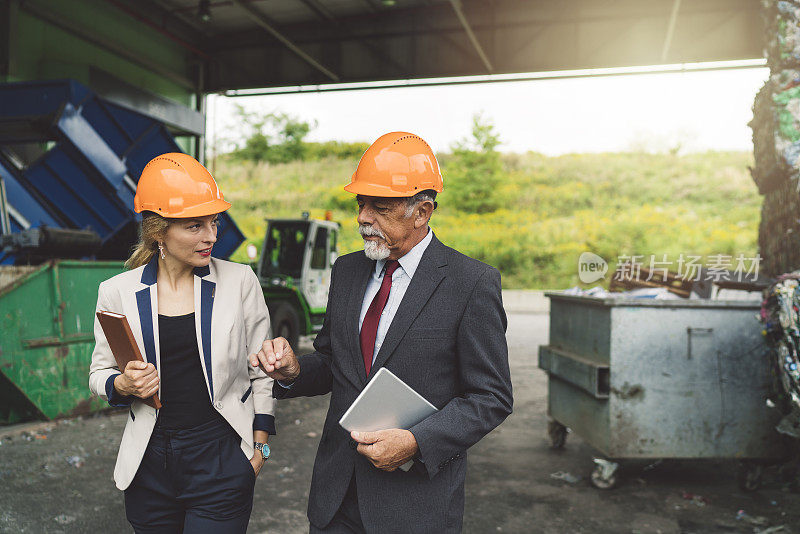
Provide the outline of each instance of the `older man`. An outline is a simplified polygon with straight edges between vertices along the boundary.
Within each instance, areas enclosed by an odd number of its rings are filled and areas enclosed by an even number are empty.
[[[364,251],[341,256],[334,265],[325,322],[314,343],[315,352],[297,358],[284,339],[267,340],[258,354],[251,355],[251,366],[260,365],[276,382],[272,394],[278,398],[332,394],[315,463],[308,506],[311,532],[429,533],[460,532],[463,518],[466,451],[512,413],[512,396],[505,336],[506,318],[502,305],[499,271],[441,244],[428,225],[443,184],[436,157],[423,139],[410,133],[396,132],[382,136],[365,152],[346,190],[356,194],[359,228],[364,240]],[[411,428],[348,434],[337,422],[380,367],[386,367],[440,410]],[[408,472],[396,469],[411,459],[416,461]]]

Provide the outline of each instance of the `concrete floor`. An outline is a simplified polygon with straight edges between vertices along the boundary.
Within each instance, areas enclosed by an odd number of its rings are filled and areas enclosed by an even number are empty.
[[[603,492],[592,487],[587,479],[593,467],[591,449],[572,433],[563,451],[552,451],[546,438],[546,376],[537,367],[537,346],[547,341],[548,316],[544,314],[511,313],[508,334],[516,411],[503,425],[470,450],[464,532],[471,533],[615,533],[624,532],[701,533],[756,532],[784,525],[784,529],[767,532],[800,532],[800,495],[786,491],[771,472],[766,473],[764,488],[750,495],[737,490],[734,461],[664,462],[652,469],[642,470],[642,466],[626,466],[624,483],[617,489]],[[0,532],[52,533],[131,532],[125,518],[121,492],[115,489],[111,477],[125,414],[106,415],[22,428],[0,430]],[[307,533],[305,513],[311,470],[328,398],[290,400],[279,405],[278,434],[271,443],[273,455],[258,479],[250,532]],[[560,470],[583,478],[574,484],[555,479],[549,475]],[[684,492],[702,496],[694,500],[684,499]],[[740,509],[747,515],[737,520]]]

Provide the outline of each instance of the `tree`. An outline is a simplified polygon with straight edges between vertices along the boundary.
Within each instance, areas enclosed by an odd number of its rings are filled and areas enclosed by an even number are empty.
[[[270,163],[283,163],[291,161],[304,159],[305,153],[305,145],[303,141],[314,125],[290,115],[280,112],[265,114],[247,111],[242,105],[236,105],[237,122],[244,128],[246,137],[243,143],[239,143],[236,150],[232,152],[233,157],[257,162],[266,161]]]
[[[501,197],[498,192],[502,174],[502,162],[496,148],[500,143],[499,135],[494,130],[494,125],[480,113],[473,115],[472,135],[457,142],[451,146],[453,156],[448,165],[446,176],[448,196],[453,206],[465,212],[476,213],[486,213],[495,211],[500,207]]]

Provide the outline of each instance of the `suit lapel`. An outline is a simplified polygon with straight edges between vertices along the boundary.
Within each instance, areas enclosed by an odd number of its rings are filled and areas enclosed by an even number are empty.
[[[444,246],[434,235],[423,255],[416,271],[406,291],[389,328],[383,343],[372,365],[368,379],[372,377],[376,371],[382,367],[392,354],[414,320],[418,315],[445,276],[443,267],[447,265]],[[364,372],[362,361],[362,372]]]
[[[356,270],[352,280],[346,312],[346,333],[350,347],[350,363],[354,367],[359,380],[358,386],[362,387],[366,381],[366,372],[361,353],[359,337],[359,319],[365,293],[370,278],[375,268],[375,261],[367,259],[365,255],[362,261]]]
[[[157,345],[158,329],[157,313],[158,313],[156,284],[157,276],[157,257],[154,257],[143,269],[140,281],[145,287],[139,290],[135,294],[146,360],[157,368],[160,376],[160,359]]]
[[[196,339],[202,367],[206,378],[209,395],[213,403],[214,398],[212,353],[211,344],[211,328],[213,313],[213,306],[216,288],[216,272],[208,266],[194,269],[194,282],[195,324]]]
[[[209,395],[212,401],[214,397],[213,390],[213,379],[211,341],[211,325],[213,313],[213,304],[216,286],[216,273],[209,266],[194,269],[194,284],[195,322],[196,339],[202,367],[206,378]],[[160,378],[160,349],[158,325],[157,275],[158,267],[157,257],[154,257],[145,267],[142,273],[141,282],[145,287],[139,290],[135,294],[144,347],[146,355],[146,360],[158,368]]]

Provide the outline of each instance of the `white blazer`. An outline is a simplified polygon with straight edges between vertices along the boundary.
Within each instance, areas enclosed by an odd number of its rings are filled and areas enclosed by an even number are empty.
[[[249,266],[212,258],[209,266],[194,269],[194,292],[196,331],[200,360],[212,404],[242,438],[241,449],[250,458],[254,454],[253,429],[264,430],[274,434],[274,400],[272,396],[273,380],[258,368],[252,368],[248,363],[248,355],[258,350],[269,334],[269,314],[257,276]],[[157,411],[134,397],[122,397],[113,388],[113,379],[120,373],[99,322],[95,319],[94,327],[95,343],[90,369],[89,386],[92,392],[115,406],[131,405],[121,442],[114,473],[114,479],[119,489],[126,490],[136,474],[156,422]],[[158,263],[156,257],[149,264],[117,275],[99,285],[97,309],[125,314],[144,359],[156,366],[161,378],[158,323],[157,276]]]

